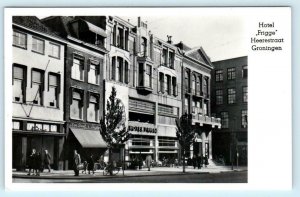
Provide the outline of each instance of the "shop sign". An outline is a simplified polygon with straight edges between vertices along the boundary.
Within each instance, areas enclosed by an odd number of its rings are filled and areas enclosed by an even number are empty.
[[[99,125],[91,124],[83,123],[75,122],[71,122],[70,125],[70,127],[78,128],[87,129],[97,130],[101,127]]]
[[[128,130],[131,131],[141,132],[152,133],[157,133],[157,129],[155,128],[144,127],[134,126],[128,126]]]

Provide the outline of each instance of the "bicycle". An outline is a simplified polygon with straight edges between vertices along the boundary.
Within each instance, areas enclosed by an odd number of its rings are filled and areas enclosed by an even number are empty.
[[[104,177],[106,175],[110,175],[110,172],[112,172],[112,175],[117,175],[119,173],[120,169],[120,167],[114,167],[116,166],[112,163],[108,163],[110,164],[106,164],[108,165],[104,168],[103,173]]]

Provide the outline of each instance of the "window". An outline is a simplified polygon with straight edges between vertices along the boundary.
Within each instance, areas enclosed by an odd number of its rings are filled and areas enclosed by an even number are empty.
[[[152,75],[152,67],[150,65],[146,65],[146,69],[145,82],[145,86],[151,88],[152,86],[152,77],[151,79]]]
[[[43,99],[44,81],[44,72],[40,70],[34,69],[32,71],[32,77],[31,81],[32,87],[32,97],[31,101],[33,101],[33,104],[39,105],[43,105]]]
[[[190,89],[189,75],[189,73],[187,70],[185,73],[185,88],[188,93]]]
[[[129,82],[129,65],[127,61],[125,61],[125,83],[128,84]]]
[[[111,70],[111,79],[114,80],[116,79],[116,72],[115,74],[116,70],[116,57],[112,57]]]
[[[197,77],[196,80],[196,84],[195,93],[198,95],[200,95],[200,77]]]
[[[147,56],[147,39],[143,37],[140,39],[142,40],[141,43],[141,51],[142,49],[141,54],[143,56]]]
[[[247,110],[242,110],[241,113],[241,127],[243,128],[247,128],[248,121],[247,114]]]
[[[99,70],[100,70],[99,64],[98,64],[91,62],[90,65],[90,69],[88,75],[88,82],[94,84],[99,84],[99,72],[100,74]]]
[[[82,58],[78,57],[74,57],[73,60],[72,70],[71,77],[74,79],[83,81],[84,77],[83,70],[84,72],[84,63]]]
[[[216,76],[215,81],[218,82],[223,81],[223,70],[216,70],[215,73],[215,78]]]
[[[172,77],[172,84],[173,92],[173,96],[177,96],[178,95],[177,90],[177,82],[176,77]]]
[[[194,73],[192,76],[192,93],[195,94],[196,92],[196,76]]]
[[[18,102],[25,102],[26,88],[26,72],[25,68],[20,66],[14,65],[13,68],[13,101]]]
[[[243,66],[242,75],[243,78],[247,78],[248,76],[248,71],[247,66]]]
[[[56,44],[50,43],[49,44],[49,56],[51,57],[60,58],[60,46]]]
[[[168,61],[167,56],[167,49],[163,49],[162,58],[162,65],[167,66],[167,59]]]
[[[169,52],[169,67],[173,69],[174,67],[174,52]]]
[[[76,119],[82,119],[83,117],[83,98],[82,93],[79,92],[74,90],[72,94],[72,102],[70,108],[70,114],[71,118]]]
[[[46,132],[57,132],[57,125],[51,124],[38,123],[32,122],[28,122],[27,125],[27,131],[31,131]]]
[[[236,68],[228,68],[227,71],[227,78],[228,80],[232,80],[236,78],[235,69]]]
[[[223,90],[216,90],[216,105],[220,105],[223,104]]]
[[[34,51],[38,53],[44,54],[45,46],[45,42],[44,40],[33,37],[32,40],[32,51]]]
[[[123,82],[123,59],[119,57],[117,59],[117,81],[122,82]]]
[[[224,128],[228,128],[229,126],[229,119],[228,112],[221,112],[221,127]]]
[[[228,91],[228,104],[232,104],[236,103],[236,92],[234,88],[229,88]]]
[[[185,113],[189,114],[190,113],[189,104],[189,98],[185,98]]]
[[[16,46],[26,49],[27,47],[27,35],[23,33],[19,32],[13,31],[13,45]]]
[[[203,86],[203,91],[206,96],[208,93],[208,78],[206,77],[204,77]]]
[[[195,113],[196,101],[194,100],[192,100],[192,113]]]
[[[144,77],[143,78],[144,74],[144,64],[143,63],[139,63],[139,78],[138,76],[139,80],[139,84],[138,82],[139,86],[144,86],[144,79],[143,81]]]
[[[160,72],[159,75],[160,90],[160,92],[164,93],[164,74]]]
[[[208,102],[206,101],[204,101],[203,112],[204,115],[208,116]]]
[[[13,121],[12,124],[12,129],[15,130],[21,130],[21,122],[19,121]]]
[[[199,84],[199,88],[198,90],[200,93],[201,96],[203,90],[202,89],[202,83],[203,85],[202,80],[202,76],[201,74],[198,78]]]
[[[121,28],[118,28],[117,41],[117,43],[118,41],[117,46],[123,49],[124,47],[124,38],[123,31],[125,31]]]
[[[169,94],[167,95],[171,95],[172,94],[171,89],[171,76],[170,75],[166,75],[166,79],[167,83],[166,88],[166,92]]]
[[[58,101],[59,100],[58,97],[60,90],[59,79],[59,75],[49,73],[49,80],[48,87],[49,95],[48,93],[49,106],[53,107],[57,107],[59,106]]]
[[[87,111],[87,120],[91,122],[98,122],[99,120],[99,104],[98,100],[100,100],[94,95],[90,95],[89,100],[89,105]]]
[[[248,91],[247,87],[243,87],[243,102],[248,102]]]

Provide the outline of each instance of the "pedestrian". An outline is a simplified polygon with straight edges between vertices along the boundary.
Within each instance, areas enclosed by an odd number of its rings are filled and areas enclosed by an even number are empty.
[[[178,165],[178,159],[176,157],[174,163],[176,168],[178,168],[179,163]]]
[[[27,160],[28,165],[29,169],[29,173],[26,175],[31,175],[31,169],[33,172],[33,176],[34,174],[35,167],[36,155],[36,150],[34,149],[32,149],[32,151]]]
[[[51,156],[48,152],[48,150],[45,150],[44,161],[44,168],[45,166],[48,170],[50,174],[51,171],[50,163],[51,161]]]
[[[197,159],[197,165],[198,169],[201,169],[202,165],[202,159],[200,154],[198,154]]]
[[[74,150],[73,166],[73,168],[75,175],[73,176],[79,176],[79,164],[81,163],[81,159],[79,153],[78,155],[77,150]]]
[[[193,155],[192,161],[194,169],[196,168],[197,164],[197,160],[196,155]]]
[[[35,164],[36,176],[40,176],[40,172],[41,173],[43,169],[43,165],[42,158],[40,152],[37,152],[35,159]]]
[[[148,169],[148,171],[150,171],[150,167],[151,165],[152,159],[151,155],[148,155],[146,158],[146,165]]]
[[[94,163],[93,154],[91,154],[87,161],[88,163],[88,171],[89,175],[91,170],[92,171],[94,176]]]
[[[207,167],[208,163],[209,165],[208,160],[208,155],[205,155],[204,160],[205,167]]]

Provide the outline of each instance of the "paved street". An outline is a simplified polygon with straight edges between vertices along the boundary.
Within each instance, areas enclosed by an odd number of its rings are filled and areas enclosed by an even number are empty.
[[[89,179],[88,178],[78,179],[68,179],[70,178],[62,179],[48,179],[14,178],[12,182],[19,183],[77,183],[247,183],[247,171],[240,172],[233,172],[211,173],[190,173],[184,174],[162,175],[136,176],[114,177],[109,177],[103,178],[97,177]]]

